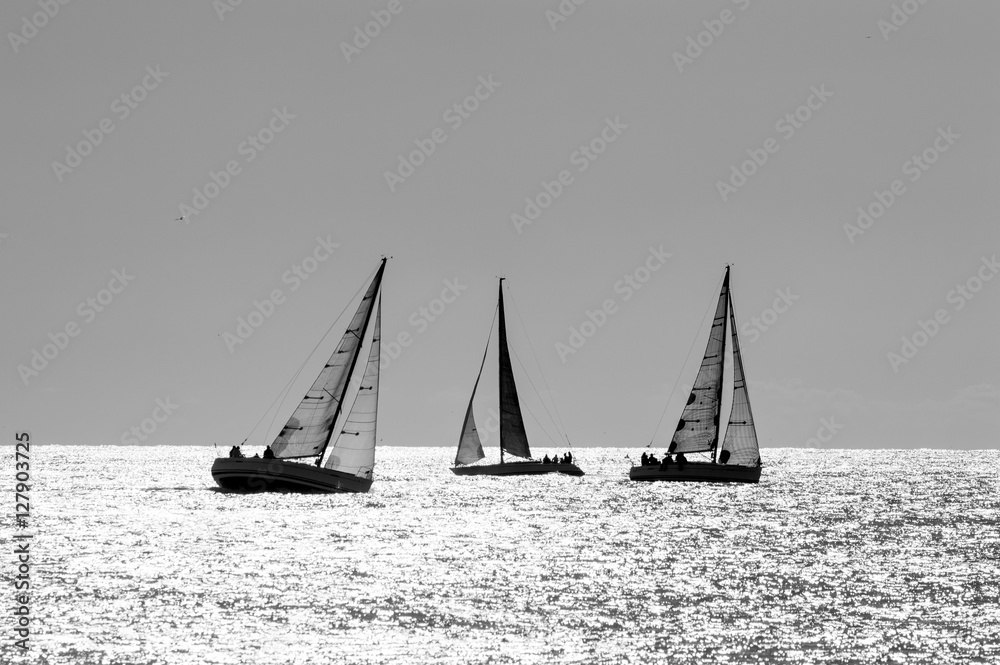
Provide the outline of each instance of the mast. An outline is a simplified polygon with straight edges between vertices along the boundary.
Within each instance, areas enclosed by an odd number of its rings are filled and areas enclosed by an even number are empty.
[[[337,405],[324,443],[318,454],[315,466],[320,467],[322,463],[323,457],[332,437],[335,425],[343,407],[343,402],[360,354],[360,348],[368,328],[373,308],[369,307],[366,313],[364,323],[358,336],[359,344],[358,352],[354,353],[346,378],[343,383],[343,387],[337,401]],[[373,280],[372,299],[377,298],[380,290],[380,285],[387,259],[383,257],[378,270]]]
[[[725,376],[724,367],[726,339],[728,316],[731,306],[731,296],[729,287],[730,267],[731,266],[727,265],[722,287],[725,294],[726,303],[723,317],[722,330],[722,347],[720,351],[719,372],[721,377]],[[713,463],[717,462],[717,455],[719,440],[719,430],[721,426],[721,417],[723,385],[724,381],[720,380],[717,387],[717,392],[715,416],[716,430],[714,439],[710,455]]]
[[[504,392],[503,361],[503,351],[502,347],[506,344],[506,338],[505,317],[503,304],[502,283],[505,278],[500,276],[499,281],[498,309],[499,313],[498,346],[501,348],[498,351],[498,363],[500,370],[498,374],[499,393],[500,419],[499,448],[500,446],[500,463],[504,465],[504,429],[503,424],[504,420],[503,401]]]

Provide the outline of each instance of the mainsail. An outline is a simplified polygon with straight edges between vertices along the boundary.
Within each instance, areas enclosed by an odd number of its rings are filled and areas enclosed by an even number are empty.
[[[753,466],[759,464],[760,457],[758,442],[749,401],[737,331],[735,312],[730,298],[730,319],[734,366],[734,388],[732,408],[719,459],[722,463]]]
[[[340,418],[344,422],[335,424],[332,438],[332,452],[323,467],[370,478],[373,470],[375,453],[380,361],[381,311],[381,297],[376,307],[375,322],[369,345],[369,352],[366,367],[360,381],[354,381],[347,394],[354,396],[353,404],[345,417]]]
[[[501,450],[513,455],[524,458],[531,457],[525,428],[518,399],[507,341],[503,300],[503,277],[500,281],[499,306],[499,386],[500,424],[500,444]]]
[[[729,271],[727,267],[711,329],[705,355],[668,450],[672,453],[704,452],[714,450],[718,441],[719,417],[721,408],[729,282]]]
[[[334,422],[341,408],[351,371],[355,366],[384,270],[385,264],[384,258],[379,268],[338,346],[271,446],[276,458],[289,459],[322,455],[330,439]]]

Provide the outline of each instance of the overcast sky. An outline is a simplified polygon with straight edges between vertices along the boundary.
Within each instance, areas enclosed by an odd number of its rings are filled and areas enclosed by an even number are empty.
[[[697,334],[730,262],[757,430],[764,446],[995,447],[1000,414],[997,342],[1000,234],[997,229],[998,4],[987,0],[949,2],[718,0],[707,2],[438,1],[312,2],[36,2],[13,0],[0,6],[3,139],[0,257],[5,315],[0,334],[0,405],[5,441],[27,428],[40,443],[118,444],[146,419],[145,443],[230,445],[243,439],[385,254],[383,349],[402,334],[409,344],[383,363],[379,445],[455,445],[496,302],[497,276],[503,274],[573,444],[639,446],[649,443],[674,384],[690,384],[706,340]],[[683,400],[675,395],[656,440],[667,442]],[[527,366],[532,354],[522,332],[511,331],[513,350]],[[528,422],[536,448],[546,442]]]

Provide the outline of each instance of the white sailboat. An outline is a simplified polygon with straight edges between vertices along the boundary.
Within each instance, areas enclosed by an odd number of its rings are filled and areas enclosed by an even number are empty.
[[[650,481],[734,482],[757,483],[760,479],[762,466],[756,432],[748,394],[730,289],[730,270],[727,266],[705,354],[698,374],[664,458],[632,467],[629,476],[632,481]],[[734,383],[731,413],[721,447],[719,443],[727,320],[731,328]],[[708,453],[709,461],[686,460],[686,454]]]
[[[213,479],[224,489],[239,491],[366,492],[372,486],[375,451],[379,379],[381,304],[381,284],[386,262],[383,258],[356,312],[336,349],[273,443],[269,447],[275,458],[233,456],[215,459],[212,468]],[[292,461],[313,458],[313,464]],[[358,361],[366,348],[367,354],[363,362]]]
[[[473,403],[486,360],[486,351],[471,394],[460,437],[455,461],[452,471],[457,475],[537,475],[557,472],[580,477],[585,474],[575,463],[558,461],[546,462],[532,459],[516,388],[508,345],[503,295],[503,284],[504,278],[500,278],[498,305],[499,323],[498,333],[499,357],[499,384],[500,464],[474,464],[485,457],[473,414]],[[511,462],[505,459],[504,453],[523,459]]]

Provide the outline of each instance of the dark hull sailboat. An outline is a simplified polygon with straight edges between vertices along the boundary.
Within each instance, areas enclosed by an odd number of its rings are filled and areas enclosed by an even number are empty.
[[[499,326],[498,330],[499,350],[500,464],[474,465],[485,456],[473,415],[473,403],[486,360],[488,345],[469,401],[452,472],[461,476],[478,475],[508,476],[513,475],[535,475],[553,473],[561,473],[574,476],[583,476],[584,472],[572,462],[545,462],[532,460],[516,388],[507,340],[503,292],[503,279],[501,277],[498,302]],[[520,458],[524,461],[507,462],[504,458],[505,453]]]
[[[657,462],[631,467],[629,480],[642,481],[731,482],[758,483],[761,475],[761,462],[757,437],[751,411],[730,288],[730,270],[727,266],[705,354],[699,371],[667,452],[668,463]],[[719,441],[727,321],[730,325],[733,350],[733,399],[729,422],[720,447]],[[675,460],[670,455],[686,455],[692,453],[709,453],[710,461],[689,461],[682,457]]]
[[[703,462],[688,462],[682,465],[672,464],[667,466],[653,465],[635,466],[631,468],[629,475],[630,480],[637,481],[664,481],[737,483],[758,483],[761,475],[761,466],[747,466],[731,465]]]
[[[499,476],[516,475],[534,475],[552,473],[561,473],[573,476],[583,476],[584,472],[577,466],[571,463],[546,463],[534,461],[519,461],[515,462],[506,462],[499,464],[493,464],[466,466],[456,466],[451,469],[457,475],[495,475]]]
[[[330,493],[335,492],[368,492],[373,482],[372,478],[361,478],[356,475],[319,467],[314,465],[276,459],[248,458],[217,458],[213,464],[212,474],[218,485],[225,490],[241,492],[254,492],[269,491]]]
[[[356,312],[336,349],[271,446],[275,458],[243,457],[217,458],[212,467],[212,477],[223,490],[243,492],[279,491],[290,492],[369,492],[373,479],[379,379],[381,301],[380,288],[386,262],[383,258]],[[365,362],[358,363],[364,349],[368,351]],[[313,457],[314,463],[291,461]]]

